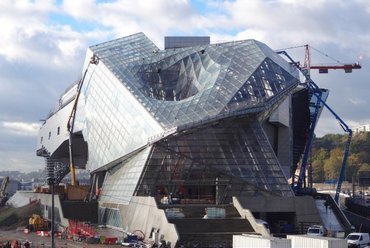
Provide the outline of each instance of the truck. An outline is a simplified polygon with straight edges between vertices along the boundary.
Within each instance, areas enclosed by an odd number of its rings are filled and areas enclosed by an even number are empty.
[[[349,248],[361,248],[370,245],[370,241],[369,234],[367,233],[350,233],[346,238],[348,245]]]
[[[321,225],[313,225],[309,227],[307,231],[307,235],[312,236],[326,236],[326,232],[325,228]]]

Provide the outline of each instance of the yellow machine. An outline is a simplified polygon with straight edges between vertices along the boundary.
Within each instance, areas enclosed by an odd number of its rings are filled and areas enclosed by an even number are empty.
[[[48,230],[49,228],[49,223],[48,221],[43,219],[40,215],[34,214],[29,218],[29,229],[32,231]]]

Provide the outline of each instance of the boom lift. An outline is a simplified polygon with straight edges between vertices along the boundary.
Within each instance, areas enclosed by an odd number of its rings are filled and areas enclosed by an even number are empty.
[[[79,81],[77,86],[77,90],[73,105],[67,124],[67,129],[69,133],[69,151],[70,163],[71,181],[71,185],[74,186],[76,185],[76,178],[74,162],[72,145],[72,139],[74,124],[78,101],[81,91],[82,86],[86,76],[88,70],[90,65],[92,64],[97,65],[99,61],[98,57],[94,55],[93,55],[90,60],[88,65],[84,73],[82,78]]]
[[[352,137],[352,130],[348,126],[335,112],[332,108],[328,106],[322,98],[322,91],[317,85],[310,77],[310,69],[316,69],[323,70],[327,72],[328,69],[344,69],[347,74],[353,70],[351,69],[360,69],[361,67],[359,63],[351,64],[353,65],[333,66],[310,66],[310,57],[309,46],[305,45],[306,50],[304,67],[302,67],[290,57],[286,51],[279,51],[276,53],[285,55],[296,68],[304,75],[305,79],[304,85],[309,91],[313,95],[317,98],[317,100],[309,129],[308,136],[302,160],[301,168],[296,186],[293,185],[295,191],[298,195],[302,193],[302,185],[305,175],[306,167],[314,136],[314,131],[317,122],[319,111],[322,106],[325,106],[334,117],[338,120],[340,125],[345,132],[348,133],[347,141],[345,147],[342,163],[334,200],[338,203],[339,199],[339,195],[341,188],[342,183],[344,179],[344,175],[349,152],[350,145]]]

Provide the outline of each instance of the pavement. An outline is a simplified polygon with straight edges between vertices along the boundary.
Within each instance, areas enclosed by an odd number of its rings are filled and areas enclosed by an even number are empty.
[[[325,200],[317,199],[319,200],[315,200],[316,206],[322,220],[326,229],[328,230],[337,231],[344,231],[344,229],[340,223],[340,222],[337,217],[333,211],[330,207],[325,207]]]

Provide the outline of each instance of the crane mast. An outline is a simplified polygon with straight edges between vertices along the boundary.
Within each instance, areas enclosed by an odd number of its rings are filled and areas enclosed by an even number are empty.
[[[342,183],[344,179],[345,170],[348,158],[349,152],[352,136],[352,130],[348,126],[322,98],[322,91],[317,85],[310,77],[310,69],[318,69],[323,71],[320,73],[327,73],[327,70],[332,69],[344,69],[346,73],[352,72],[352,69],[361,69],[361,65],[359,63],[337,66],[311,66],[310,47],[307,45],[305,45],[305,56],[304,63],[303,67],[302,67],[290,57],[286,51],[279,51],[276,53],[285,55],[296,68],[304,75],[305,79],[304,85],[309,91],[313,95],[318,99],[315,105],[315,110],[313,114],[311,124],[308,131],[308,137],[306,142],[305,149],[303,154],[301,168],[296,186],[293,185],[293,188],[296,194],[301,194],[303,179],[304,181],[306,167],[309,155],[311,151],[312,143],[314,136],[314,131],[317,123],[319,110],[324,105],[334,117],[338,120],[340,125],[345,132],[348,133],[347,141],[346,143],[340,172],[334,200],[337,204],[339,200],[339,195],[341,188]]]

